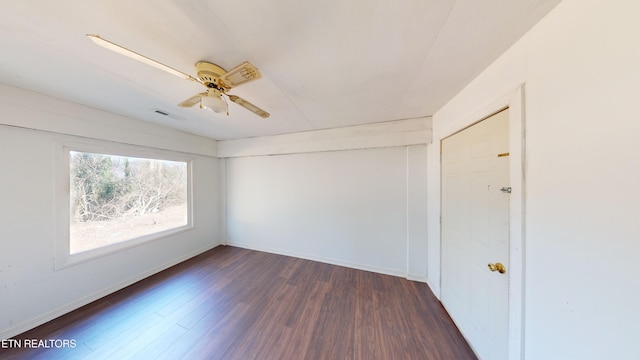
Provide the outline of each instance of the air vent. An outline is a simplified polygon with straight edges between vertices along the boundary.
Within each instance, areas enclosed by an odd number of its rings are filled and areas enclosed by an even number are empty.
[[[179,116],[168,112],[160,109],[153,109],[154,112],[160,115],[169,117],[176,120],[182,121],[186,120],[185,119]]]

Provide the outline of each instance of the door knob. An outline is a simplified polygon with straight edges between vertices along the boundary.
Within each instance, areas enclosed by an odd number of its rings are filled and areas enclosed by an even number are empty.
[[[506,273],[506,269],[504,265],[498,262],[499,263],[492,264],[494,263],[489,263],[488,266],[489,270],[493,272],[497,271],[502,274]]]

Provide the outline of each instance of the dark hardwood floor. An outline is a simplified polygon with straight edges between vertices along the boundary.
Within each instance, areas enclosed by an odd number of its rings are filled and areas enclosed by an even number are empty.
[[[22,348],[0,349],[0,359],[18,359],[291,359],[475,359],[474,354],[440,304],[425,284],[385,275],[295,258],[225,246],[220,246],[189,260],[13,338],[17,342],[22,342]],[[75,347],[56,348],[61,342],[48,344],[50,348],[27,349],[24,344],[32,340],[67,340],[75,342]]]

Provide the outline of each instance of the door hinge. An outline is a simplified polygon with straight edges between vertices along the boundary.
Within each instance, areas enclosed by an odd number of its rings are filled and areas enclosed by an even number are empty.
[[[510,187],[502,187],[500,190],[501,192],[506,193],[510,193],[512,192],[512,188]]]

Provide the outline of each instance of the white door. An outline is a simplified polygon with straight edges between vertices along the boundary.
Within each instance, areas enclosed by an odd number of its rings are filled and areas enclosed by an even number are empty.
[[[509,271],[509,164],[508,110],[504,110],[442,141],[442,259],[441,297],[443,304],[480,359],[487,360],[508,359],[508,293]],[[499,263],[504,266],[505,272],[496,271]]]

